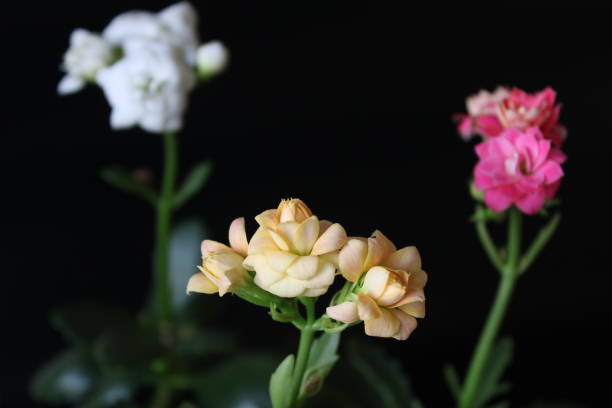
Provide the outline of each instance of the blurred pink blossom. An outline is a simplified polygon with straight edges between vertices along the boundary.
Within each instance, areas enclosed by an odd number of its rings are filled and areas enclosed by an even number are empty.
[[[541,130],[534,126],[523,131],[516,128],[507,129],[498,136],[486,140],[475,147],[479,160],[474,170],[476,188],[483,191],[485,203],[495,211],[503,211],[513,204],[526,214],[533,214],[539,211],[546,200],[552,198],[556,193],[564,173],[560,166],[566,159],[565,155],[557,148],[552,146],[551,141],[544,138]]]

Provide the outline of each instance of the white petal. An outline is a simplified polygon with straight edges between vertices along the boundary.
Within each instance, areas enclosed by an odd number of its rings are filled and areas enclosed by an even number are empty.
[[[62,95],[66,95],[78,92],[85,87],[86,82],[82,79],[78,77],[69,75],[65,75],[59,82],[57,90],[58,94]]]

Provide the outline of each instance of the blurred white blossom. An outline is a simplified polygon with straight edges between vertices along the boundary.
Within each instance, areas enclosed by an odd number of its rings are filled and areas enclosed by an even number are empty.
[[[115,55],[113,47],[99,35],[80,28],[73,31],[70,38],[70,46],[64,55],[62,69],[67,73],[61,80],[58,85],[58,93],[63,95],[77,92],[83,88],[87,81],[93,81],[98,71],[112,62]]]
[[[219,41],[210,41],[200,46],[197,51],[197,67],[201,77],[206,78],[222,71],[226,67],[228,60],[228,49]]]
[[[140,125],[144,130],[155,133],[180,130],[182,123],[182,116],[187,105],[187,94],[195,84],[195,74],[192,68],[187,65],[179,49],[166,42],[136,38],[127,40],[123,44],[123,58],[114,64],[99,71],[96,80],[103,90],[112,108],[111,125],[114,129],[122,129]]]
[[[181,2],[170,6],[157,13],[145,11],[129,11],[116,16],[103,31],[102,35],[108,41],[114,44],[123,45],[128,41],[135,39],[144,39],[168,43],[180,48],[188,64],[195,65],[197,47],[199,42],[196,28],[198,20],[197,12],[189,2]]]

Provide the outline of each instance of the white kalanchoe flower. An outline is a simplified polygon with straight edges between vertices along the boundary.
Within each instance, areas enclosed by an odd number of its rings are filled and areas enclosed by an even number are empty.
[[[199,42],[197,32],[198,13],[189,2],[181,2],[170,6],[157,13],[145,11],[129,11],[116,16],[103,31],[103,37],[108,41],[117,45],[123,45],[128,41],[135,39],[145,39],[168,43],[180,48],[184,52],[184,57],[189,65],[194,66],[196,62],[196,52]]]
[[[94,81],[97,73],[101,69],[109,65],[115,57],[114,49],[112,45],[106,41],[99,35],[84,29],[78,28],[71,33],[70,40],[70,46],[64,55],[62,69],[67,73],[61,80],[58,85],[58,93],[62,95],[70,94],[80,91],[88,81]]]
[[[200,46],[197,51],[197,68],[201,78],[207,78],[219,73],[225,69],[229,57],[227,48],[219,41],[210,41]]]
[[[99,71],[96,80],[103,90],[112,108],[111,125],[114,129],[125,129],[139,124],[146,131],[157,133],[180,130],[182,123],[182,117],[187,105],[187,94],[195,84],[195,73],[186,63],[179,50],[171,44],[140,39],[125,41],[123,51],[125,56],[114,64]]]

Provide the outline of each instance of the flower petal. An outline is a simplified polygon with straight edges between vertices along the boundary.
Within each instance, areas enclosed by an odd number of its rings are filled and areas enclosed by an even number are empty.
[[[204,240],[201,245],[201,249],[202,257],[204,258],[208,256],[209,254],[220,251],[231,251],[231,248],[226,245],[216,241],[208,240]]]
[[[279,273],[287,273],[287,270],[291,265],[299,256],[289,252],[281,251],[272,251],[265,254],[267,261],[270,267]]]
[[[418,251],[416,247],[412,246],[408,246],[396,251],[386,258],[383,265],[392,269],[401,270],[409,272],[417,271],[421,269],[421,259]]]
[[[283,251],[289,251],[290,249],[288,242],[279,234],[275,231],[271,230],[267,230],[268,233],[278,248],[279,249]]]
[[[310,279],[316,275],[318,271],[319,265],[319,261],[318,257],[314,256],[301,256],[285,271],[288,275],[297,279],[304,280]]]
[[[261,213],[255,217],[256,221],[261,227],[271,229],[275,229],[278,222],[276,214],[277,214],[276,209],[270,209]]]
[[[359,318],[364,321],[367,320],[381,318],[383,311],[369,295],[361,293],[358,294],[357,307]]]
[[[198,272],[191,276],[188,282],[186,291],[188,295],[193,292],[209,294],[218,293],[218,287],[209,279],[202,273]]]
[[[283,297],[296,297],[300,296],[305,292],[305,288],[302,281],[291,277],[287,276],[265,289],[278,296]]]
[[[305,287],[311,289],[326,289],[333,283],[335,276],[335,268],[332,264],[320,261],[319,266],[317,272],[315,276],[305,281],[304,284]]]
[[[319,235],[319,221],[316,216],[312,216],[302,222],[296,230],[294,239],[292,243],[299,254],[304,255],[310,254],[311,251]]]
[[[343,246],[346,241],[347,237],[346,232],[340,224],[337,223],[330,226],[316,241],[312,249],[311,254],[314,255],[319,255],[331,252],[338,250]]]
[[[399,307],[403,312],[415,317],[420,318],[425,318],[425,302],[421,301],[414,301],[416,302],[407,303]]]
[[[387,310],[382,310],[381,316],[377,318],[364,321],[366,335],[378,337],[394,337],[400,330],[401,324],[397,317],[394,314]]]
[[[365,276],[363,284],[363,288],[364,292],[371,296],[375,298],[382,296],[387,286],[389,280],[390,272],[387,268],[379,266],[375,266],[368,271]]]
[[[231,224],[229,230],[229,241],[231,248],[240,254],[246,257],[248,250],[248,242],[245,229],[245,221],[244,217],[240,217],[235,219]]]
[[[351,323],[360,319],[357,312],[357,306],[356,302],[344,302],[334,306],[327,307],[326,312],[328,316],[335,320],[340,321],[344,323]]]
[[[354,282],[358,280],[364,269],[364,263],[367,255],[368,247],[367,240],[360,238],[350,238],[340,252],[338,263],[341,274],[349,281]]]
[[[400,323],[400,327],[397,333],[393,337],[398,340],[406,340],[417,327],[417,322],[415,318],[399,310],[392,310],[391,312]]]

